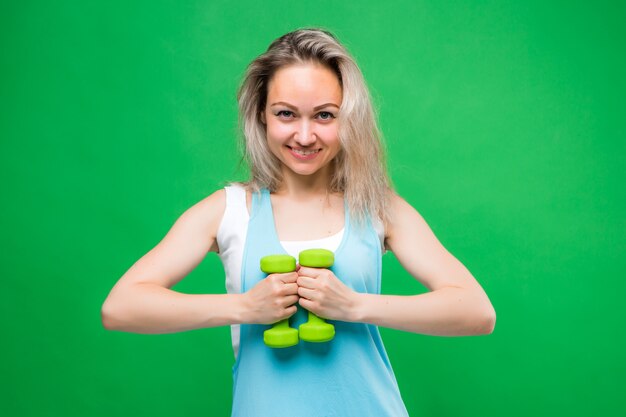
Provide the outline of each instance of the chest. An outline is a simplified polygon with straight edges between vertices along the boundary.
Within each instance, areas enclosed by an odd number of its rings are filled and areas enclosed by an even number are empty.
[[[272,196],[271,201],[276,231],[279,239],[285,241],[308,240],[319,239],[334,235],[343,229],[345,212],[343,198],[339,197],[321,198],[304,201],[295,201]]]

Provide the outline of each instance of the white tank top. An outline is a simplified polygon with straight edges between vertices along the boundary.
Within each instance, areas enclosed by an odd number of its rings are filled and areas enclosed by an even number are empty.
[[[242,185],[235,183],[225,187],[226,197],[226,208],[217,233],[218,254],[223,264],[226,275],[226,289],[228,294],[241,292],[241,268],[243,260],[243,255],[249,219],[249,215],[246,200],[246,192]],[[281,241],[281,244],[288,254],[297,259],[299,252],[312,247],[321,248],[336,251],[343,238],[344,229],[333,235],[322,239],[302,241]],[[239,344],[239,325],[231,325],[231,335],[234,353],[236,358]],[[382,251],[384,254],[384,229],[381,221],[374,221],[373,225],[380,239]]]

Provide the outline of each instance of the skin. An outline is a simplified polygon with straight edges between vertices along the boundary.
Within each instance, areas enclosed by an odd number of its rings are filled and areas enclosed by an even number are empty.
[[[420,214],[396,193],[391,194],[391,221],[385,225],[385,244],[408,272],[431,291],[413,296],[400,296],[357,293],[346,286],[330,270],[301,267],[294,273],[270,275],[245,294],[183,294],[170,289],[193,270],[210,251],[217,252],[216,236],[225,208],[225,191],[219,190],[191,207],[181,215],[161,242],[136,262],[117,282],[102,307],[102,322],[107,329],[141,333],[165,333],[232,324],[249,323],[269,324],[293,315],[296,310],[296,303],[324,318],[346,321],[361,322],[423,334],[449,336],[490,334],[495,326],[495,311],[484,291],[466,267],[444,248]],[[269,149],[282,163],[283,182],[271,197],[277,232],[280,240],[305,240],[322,238],[338,232],[343,226],[343,195],[327,193],[333,159],[340,150],[337,117],[342,98],[342,91],[336,76],[327,68],[313,63],[284,67],[276,72],[268,86],[267,105],[260,117],[266,125]],[[302,221],[314,217],[315,222]]]

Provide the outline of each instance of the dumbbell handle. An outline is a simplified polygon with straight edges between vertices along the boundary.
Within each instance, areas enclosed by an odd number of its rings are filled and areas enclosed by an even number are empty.
[[[333,325],[325,322],[326,321],[308,310],[308,321],[300,326],[299,331],[299,335],[301,339],[311,342],[326,342],[330,340],[334,337],[335,331]],[[301,266],[317,268],[330,268],[334,263],[334,255],[331,251],[323,249],[311,249],[300,252],[299,257],[299,261]]]
[[[292,346],[298,343],[298,331],[289,326],[289,319],[287,318],[273,324],[272,327],[264,332],[264,341],[266,345],[275,348],[283,348]],[[296,270],[296,259],[288,255],[269,255],[262,258],[260,262],[260,268],[265,274],[284,273],[292,272]]]

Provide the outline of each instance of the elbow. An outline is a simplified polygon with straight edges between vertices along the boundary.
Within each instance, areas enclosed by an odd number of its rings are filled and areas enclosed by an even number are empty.
[[[116,286],[111,290],[101,307],[101,321],[103,328],[107,330],[124,331],[128,323],[128,316],[129,312],[127,307],[129,298],[131,296],[126,288]]]
[[[113,325],[110,313],[106,303],[102,306],[100,314],[101,314],[101,321],[104,329],[109,330],[113,330]]]
[[[487,335],[492,334],[495,328],[496,318],[496,314],[495,309],[486,294],[482,290],[481,293],[475,300],[472,310],[472,314],[467,316],[472,318],[473,325],[470,331],[475,335]]]
[[[108,298],[104,303],[101,308],[101,321],[104,329],[109,330],[118,330],[116,325],[115,314],[111,305],[112,304]]]
[[[495,310],[491,304],[482,312],[480,317],[478,321],[480,324],[477,330],[477,334],[482,335],[487,335],[492,334],[495,328],[496,318],[496,314]]]

